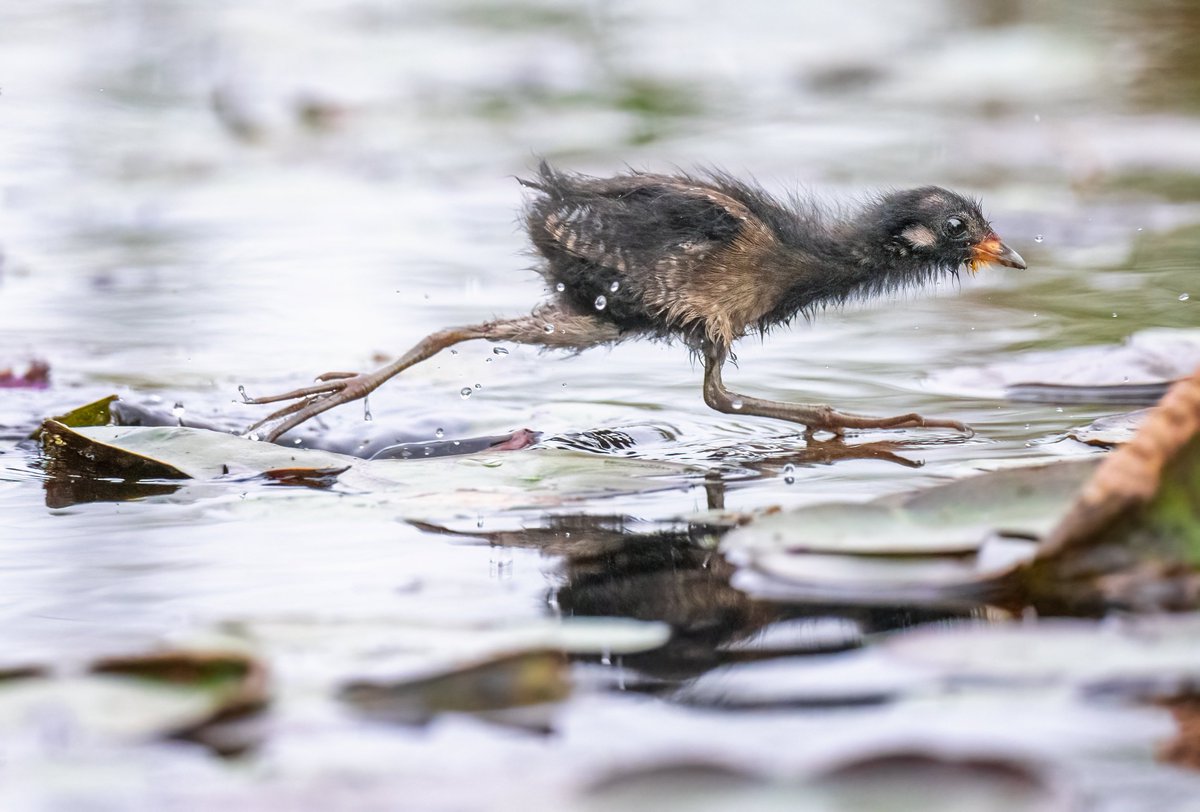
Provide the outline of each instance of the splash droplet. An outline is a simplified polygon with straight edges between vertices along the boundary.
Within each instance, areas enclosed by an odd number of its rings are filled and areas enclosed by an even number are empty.
[[[1044,235],[1040,234],[1036,234],[1033,240],[1037,243],[1042,243],[1044,240]]]
[[[477,383],[473,386],[475,390],[480,390],[483,386],[479,383]]]
[[[599,310],[603,310],[607,304],[607,298],[603,295],[599,295],[595,300],[594,305],[595,309]]]
[[[466,399],[470,397],[472,393],[472,389],[469,387],[465,387],[460,390],[460,395],[462,399]]]
[[[610,292],[615,292],[619,291],[620,287],[620,281],[613,281],[609,287]]]
[[[1190,298],[1189,294],[1185,292],[1186,293],[1181,293],[1178,297],[1178,301],[1184,302],[1188,301]]]
[[[790,463],[783,465],[782,471],[784,482],[789,485],[794,484],[795,480],[794,474],[795,470],[795,466]]]
[[[244,402],[248,401],[249,399],[244,385],[239,385],[237,388],[240,396],[241,396]]]
[[[1118,318],[1118,313],[1116,312],[1112,312],[1112,318]]]
[[[445,433],[444,429],[439,427],[435,431],[435,437],[440,439],[444,437]]]

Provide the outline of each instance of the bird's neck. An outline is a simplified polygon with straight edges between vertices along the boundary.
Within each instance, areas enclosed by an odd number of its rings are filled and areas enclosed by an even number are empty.
[[[787,274],[790,279],[788,291],[768,321],[783,321],[798,313],[808,313],[829,306],[890,293],[931,282],[946,269],[914,253],[911,247],[899,242],[869,219],[849,220],[832,225],[819,235],[811,235],[805,244],[788,246],[781,258],[787,266]]]

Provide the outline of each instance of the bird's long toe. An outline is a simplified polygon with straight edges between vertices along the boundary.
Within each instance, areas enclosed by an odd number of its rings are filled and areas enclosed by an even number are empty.
[[[243,397],[243,402],[248,404],[259,405],[289,400],[296,400],[324,394],[332,393],[342,389],[344,380],[355,376],[355,373],[327,373],[317,378],[320,383],[298,388],[285,393],[251,398]],[[326,377],[332,375],[338,377]]]

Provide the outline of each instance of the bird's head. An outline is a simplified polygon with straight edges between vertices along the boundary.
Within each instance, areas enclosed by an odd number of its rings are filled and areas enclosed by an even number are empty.
[[[876,227],[889,252],[927,264],[952,269],[966,266],[973,274],[981,264],[993,263],[1020,269],[1028,267],[1022,257],[1002,242],[982,213],[978,202],[939,187],[930,186],[890,193],[879,199],[875,207]]]

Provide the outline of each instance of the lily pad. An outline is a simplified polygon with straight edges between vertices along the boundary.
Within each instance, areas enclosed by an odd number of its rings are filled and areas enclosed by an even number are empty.
[[[1041,402],[1078,403],[1120,403],[1151,404],[1158,400],[1172,383],[1189,375],[1200,365],[1200,331],[1154,329],[1133,334],[1122,344],[1028,353],[1012,359],[980,367],[960,367],[933,374],[926,381],[928,387],[936,391],[963,396]]]
[[[520,453],[497,451],[466,457],[433,457],[409,460],[366,460],[330,452],[257,442],[225,433],[181,427],[91,427],[76,430],[48,420],[42,443],[54,474],[66,476],[210,480],[262,476],[277,481],[329,486],[333,476],[344,488],[368,492],[387,491],[389,495],[409,500],[408,518],[438,517],[448,510],[454,515],[483,507],[491,509],[558,505],[569,499],[655,491],[686,486],[699,470],[676,463],[605,457],[553,449],[532,449]]]
[[[55,674],[48,669],[25,678],[0,681],[0,730],[16,730],[32,724],[60,724],[91,737],[130,741],[189,735],[216,720],[258,709],[267,701],[266,671],[258,661],[239,653],[179,650],[104,659],[91,664],[85,673]]]
[[[1032,591],[1044,600],[1069,604],[1112,603],[1150,608],[1186,608],[1200,602],[1200,460],[1200,373],[1175,385],[1150,414],[1132,440],[1107,457],[1042,544],[1027,581]]]
[[[1085,444],[1106,448],[1111,448],[1129,442],[1143,423],[1149,412],[1148,408],[1099,419],[1086,426],[1074,429],[1068,432],[1069,437]]]
[[[562,651],[534,650],[505,655],[478,663],[469,663],[446,672],[415,680],[399,681],[357,680],[344,685],[338,696],[369,717],[407,724],[420,724],[443,712],[484,713],[558,702],[566,698],[571,692],[568,662]]]
[[[1073,620],[1044,621],[1037,624],[961,624],[951,627],[927,627],[891,637],[883,643],[883,651],[902,664],[930,669],[957,683],[978,682],[1024,685],[1068,685],[1084,691],[1140,697],[1177,695],[1189,692],[1200,678],[1200,624],[1195,617],[1153,617],[1120,624]]]
[[[996,471],[905,494],[889,496],[866,503],[828,503],[765,515],[727,533],[721,542],[721,550],[734,557],[759,553],[818,553],[888,556],[909,555],[961,555],[978,551],[992,532],[999,531],[1033,538],[1051,528],[1069,502],[1100,462],[1090,458]]]

